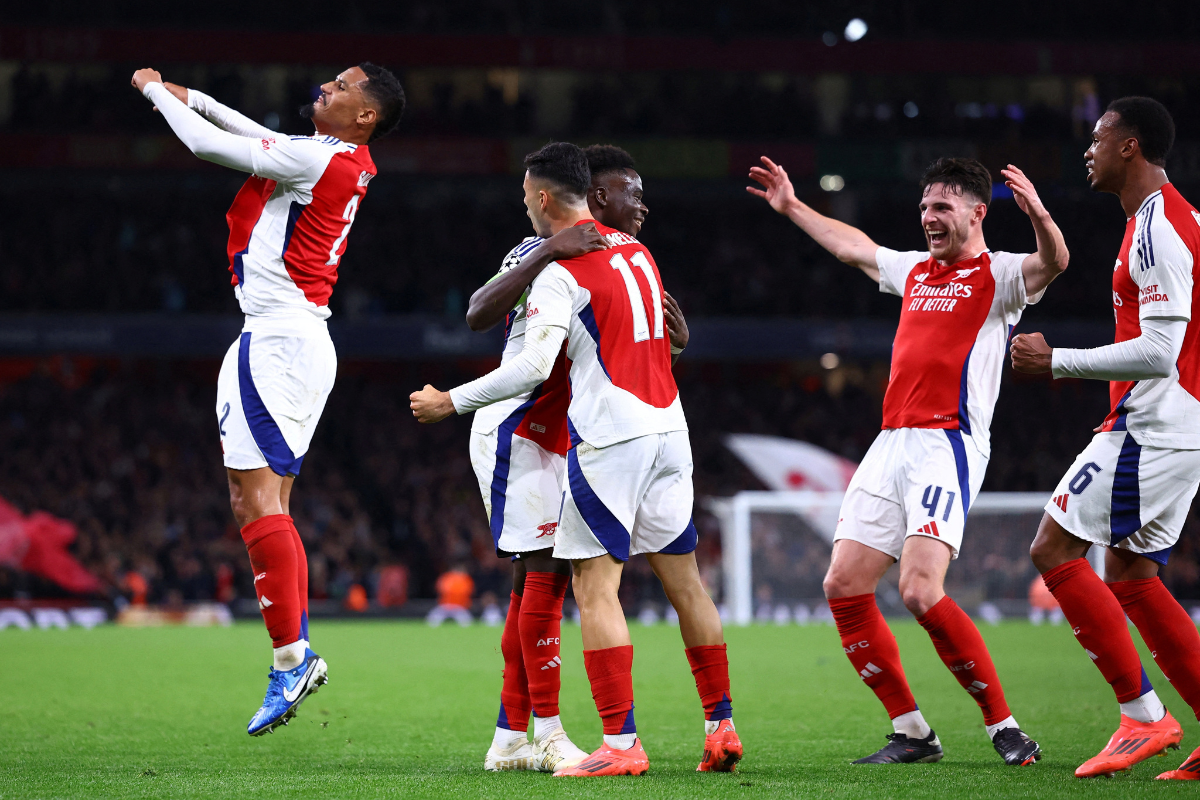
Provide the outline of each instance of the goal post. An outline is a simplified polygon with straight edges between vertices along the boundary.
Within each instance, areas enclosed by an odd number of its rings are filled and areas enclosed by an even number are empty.
[[[799,491],[742,491],[730,497],[707,497],[703,503],[718,520],[721,533],[723,580],[722,598],[731,624],[746,625],[755,620],[755,594],[771,596],[774,591],[782,602],[813,601],[821,592],[811,577],[826,570],[843,495],[839,492]],[[1027,555],[1049,494],[1038,492],[982,492],[970,507],[961,557],[951,564],[946,585],[976,604],[988,602],[1024,608],[1031,579],[1037,575]],[[793,517],[791,525],[756,523],[758,518]],[[1102,558],[1104,548],[1092,548],[1092,556]],[[756,577],[756,570],[772,574]]]

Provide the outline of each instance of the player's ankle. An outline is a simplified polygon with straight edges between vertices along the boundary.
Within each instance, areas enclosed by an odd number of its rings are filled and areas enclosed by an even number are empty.
[[[555,732],[563,729],[560,716],[556,715],[544,717],[535,716],[533,717],[534,727],[534,738],[540,740],[549,736]]]
[[[1005,719],[995,724],[989,724],[985,726],[989,740],[994,739],[997,733],[1002,730],[1008,728],[1020,728],[1014,717],[1011,715]]]
[[[900,715],[892,719],[893,726],[895,732],[914,739],[926,739],[932,731],[919,710],[915,710]]]
[[[626,750],[630,749],[635,745],[637,737],[636,733],[623,733],[621,734],[605,734],[603,738],[604,744],[613,749],[620,750]]]
[[[1164,718],[1167,713],[1165,707],[1154,690],[1150,690],[1134,700],[1120,704],[1121,713],[1137,721],[1145,723],[1154,723]]]
[[[705,732],[706,736],[714,734],[723,722],[728,721],[731,728],[733,727],[732,718],[713,720],[705,720]]]
[[[285,671],[293,669],[303,663],[307,644],[303,639],[290,644],[275,648],[273,653],[274,669],[281,671]]]
[[[492,746],[497,749],[506,750],[527,739],[527,731],[516,731],[505,728],[497,727],[494,734]]]

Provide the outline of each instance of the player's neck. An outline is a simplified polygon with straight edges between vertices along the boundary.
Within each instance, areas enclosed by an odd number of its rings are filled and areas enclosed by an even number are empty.
[[[589,220],[595,220],[587,205],[571,208],[563,208],[559,216],[553,217],[549,220],[550,224],[551,236],[567,228],[572,227],[582,221]]]
[[[366,145],[369,139],[370,134],[354,128],[345,128],[347,129],[334,128],[325,124],[315,123],[315,135],[324,136],[330,136],[348,143],[358,145]]]
[[[1135,215],[1147,197],[1156,192],[1169,181],[1163,167],[1147,163],[1128,170],[1125,185],[1117,192],[1127,219]]]
[[[970,239],[960,250],[944,259],[937,259],[939,265],[946,266],[958,263],[967,260],[975,258],[988,249],[982,235]]]

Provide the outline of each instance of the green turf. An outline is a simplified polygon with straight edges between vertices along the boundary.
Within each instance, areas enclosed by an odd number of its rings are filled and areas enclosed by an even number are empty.
[[[496,717],[500,679],[499,630],[386,622],[316,622],[313,640],[330,665],[331,684],[307,702],[296,721],[273,736],[253,740],[243,732],[264,691],[268,643],[260,624],[241,624],[229,629],[96,629],[0,631],[0,797],[363,797],[408,796],[455,798],[627,797],[716,798],[728,797],[973,797],[1142,796],[1194,791],[1195,785],[1151,781],[1159,771],[1175,767],[1200,739],[1190,713],[1157,670],[1149,668],[1160,694],[1186,727],[1185,749],[1111,780],[1077,781],[1071,771],[1103,745],[1118,721],[1111,692],[1065,628],[1012,623],[984,629],[1018,720],[1042,743],[1047,758],[1033,768],[1005,768],[987,742],[978,709],[939,662],[925,633],[911,621],[894,624],[914,693],[947,750],[941,764],[854,768],[846,762],[879,747],[890,728],[881,708],[845,660],[832,627],[758,627],[728,630],[736,722],[748,754],[737,774],[695,774],[702,743],[702,717],[676,629],[633,625],[637,720],[652,766],[648,777],[563,780],[540,774],[485,774],[480,770]],[[563,718],[573,739],[587,750],[599,745],[600,729],[584,676],[578,628],[567,625],[563,635]]]

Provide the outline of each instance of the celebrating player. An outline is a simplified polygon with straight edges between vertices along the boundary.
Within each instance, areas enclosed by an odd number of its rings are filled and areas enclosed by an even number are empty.
[[[485,758],[485,770],[532,769],[551,772],[577,764],[588,755],[569,742],[558,715],[561,606],[570,574],[570,562],[552,557],[565,469],[567,385],[565,363],[555,365],[549,378],[529,393],[479,409],[472,422],[472,458],[499,557],[513,556],[513,590],[500,646],[505,664],[500,713],[493,741]],[[507,317],[503,363],[521,351],[526,327],[526,304],[529,283],[552,261],[574,257],[607,247],[594,225],[585,223],[564,228],[549,238],[528,237],[505,257],[498,275],[474,293],[466,316],[473,330],[486,330]],[[598,145],[585,149],[593,182],[588,192],[590,210],[601,223],[635,237],[648,211],[641,200],[642,188],[631,157],[618,147]],[[671,350],[682,352],[687,342],[687,326],[673,300],[663,293]],[[527,740],[529,711],[534,713],[534,741]]]
[[[402,86],[391,72],[367,62],[348,69],[320,88],[320,96],[300,113],[314,123],[315,135],[288,137],[265,128],[198,91],[163,83],[157,70],[140,69],[131,81],[160,111],[178,137],[197,157],[250,174],[228,211],[231,284],[246,318],[242,333],[227,352],[218,378],[216,411],[233,512],[249,554],[259,605],[275,648],[264,702],[247,727],[251,736],[269,732],[290,719],[304,699],[326,681],[327,664],[308,647],[307,557],[289,511],[290,492],[335,379],[336,356],[326,328],[330,297],[350,229],[376,169],[366,145],[395,128],[406,104]]]
[[[1165,675],[1200,719],[1200,638],[1194,623],[1157,577],[1178,537],[1200,482],[1200,330],[1192,324],[1200,243],[1200,215],[1168,181],[1163,165],[1174,140],[1174,124],[1167,109],[1151,98],[1129,97],[1114,101],[1095,126],[1086,159],[1092,189],[1117,195],[1128,218],[1112,279],[1116,331],[1115,344],[1086,350],[1051,348],[1040,333],[1017,335],[1012,344],[1012,364],[1018,371],[1110,381],[1111,411],[1053,493],[1031,549],[1031,558],[1071,624],[1076,637],[1115,692],[1121,713],[1119,728],[1102,751],[1075,770],[1078,777],[1111,775],[1179,743],[1183,731],[1153,691],[1127,629],[1126,616],[1135,624]],[[1158,777],[1200,780],[1200,748],[1178,768]],[[1103,582],[1084,558],[1093,544],[1107,547]]]
[[[436,422],[456,412],[465,413],[528,391],[550,376],[565,338],[569,363],[570,397],[567,424],[571,446],[567,454],[567,474],[553,556],[573,560],[574,590],[581,614],[586,667],[605,734],[602,747],[577,766],[558,770],[555,776],[643,775],[650,765],[636,733],[633,715],[632,647],[617,593],[624,560],[645,552],[680,617],[681,631],[706,714],[706,743],[700,771],[732,770],[743,751],[733,726],[726,654],[719,617],[701,582],[695,561],[696,529],[689,519],[692,505],[691,458],[685,420],[670,366],[671,348],[665,335],[661,280],[649,252],[631,235],[595,221],[609,249],[550,265],[534,280],[527,302],[527,324],[522,352],[495,371],[446,393],[428,386],[410,396],[414,414],[421,422]],[[571,144],[553,143],[526,158],[525,200],[535,231],[543,238],[592,218],[587,201],[589,169],[583,151]]]
[[[821,215],[797,199],[786,172],[766,158],[749,174],[763,187],[746,189],[786,216],[840,260],[864,271],[883,291],[904,297],[883,407],[883,428],[852,478],[842,506],[824,589],[850,662],[884,705],[895,727],[886,746],[854,763],[934,762],[943,756],[941,744],[919,710],[905,678],[895,639],[875,602],[876,585],[895,561],[901,561],[899,589],[904,603],[926,630],[943,662],[981,707],[989,739],[1008,765],[1031,764],[1040,757],[1039,746],[1022,732],[1008,708],[992,659],[976,626],[943,590],[945,572],[959,551],[968,510],[980,488],[990,453],[989,427],[999,387],[1007,337],[1028,302],[1036,302],[1050,282],[1067,267],[1068,255],[1061,233],[1042,204],[1031,182],[1013,165],[1003,172],[1019,206],[1032,220],[1038,251],[1030,255],[988,251],[982,229],[993,187],[986,167],[973,159],[943,158],[933,163],[922,178],[921,220],[929,251],[900,253],[877,245],[860,230]]]

